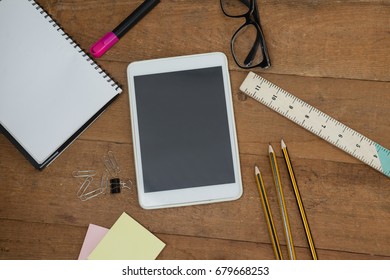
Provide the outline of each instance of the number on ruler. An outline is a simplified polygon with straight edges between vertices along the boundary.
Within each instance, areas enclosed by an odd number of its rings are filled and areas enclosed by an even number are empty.
[[[250,72],[240,87],[242,91],[261,103],[267,106],[296,123],[302,126],[323,139],[329,142],[381,172],[390,177],[390,151],[364,136],[341,123],[282,89],[263,78],[251,72]],[[302,106],[298,109],[295,109],[295,101]],[[314,110],[317,114],[312,113]]]

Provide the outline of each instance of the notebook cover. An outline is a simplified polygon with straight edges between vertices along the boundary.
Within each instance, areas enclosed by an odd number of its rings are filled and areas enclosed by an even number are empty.
[[[0,123],[0,134],[3,133],[9,140],[36,169],[42,170],[56,159],[76,138],[96,120],[105,110],[118,96],[118,95],[112,99],[102,108],[90,119],[86,122],[84,126],[82,127],[67,140],[63,145],[47,158],[47,160],[41,164],[34,160],[34,158],[20,145],[18,141],[9,134],[7,130],[3,128]]]

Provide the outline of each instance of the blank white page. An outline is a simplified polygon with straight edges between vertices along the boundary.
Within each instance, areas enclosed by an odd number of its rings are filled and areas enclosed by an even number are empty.
[[[0,123],[11,135],[30,155],[37,163],[42,163],[114,97],[121,92],[120,88],[60,29],[39,7],[34,1],[24,0],[0,0]]]

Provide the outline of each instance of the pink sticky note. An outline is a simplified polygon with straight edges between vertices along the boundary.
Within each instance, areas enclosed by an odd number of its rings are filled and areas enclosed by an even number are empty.
[[[106,234],[109,230],[109,229],[99,226],[92,224],[90,224],[87,231],[78,259],[81,260],[87,260],[87,259],[90,254],[96,247]]]

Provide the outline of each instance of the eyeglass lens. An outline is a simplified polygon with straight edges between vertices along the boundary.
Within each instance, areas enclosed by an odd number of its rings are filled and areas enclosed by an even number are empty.
[[[246,14],[250,9],[250,1],[248,0],[225,0],[221,1],[223,12],[229,16],[242,16]]]
[[[221,6],[225,14],[232,17],[246,17],[246,22],[235,33],[231,41],[231,47],[234,59],[239,66],[243,68],[250,68],[258,66],[264,68],[268,68],[270,64],[265,44],[260,25],[256,2],[249,0],[221,0]]]
[[[235,58],[240,67],[249,67],[260,64],[264,59],[262,50],[258,43],[259,39],[258,37],[260,32],[255,24],[247,24],[237,31],[236,35],[232,39],[232,51]]]

